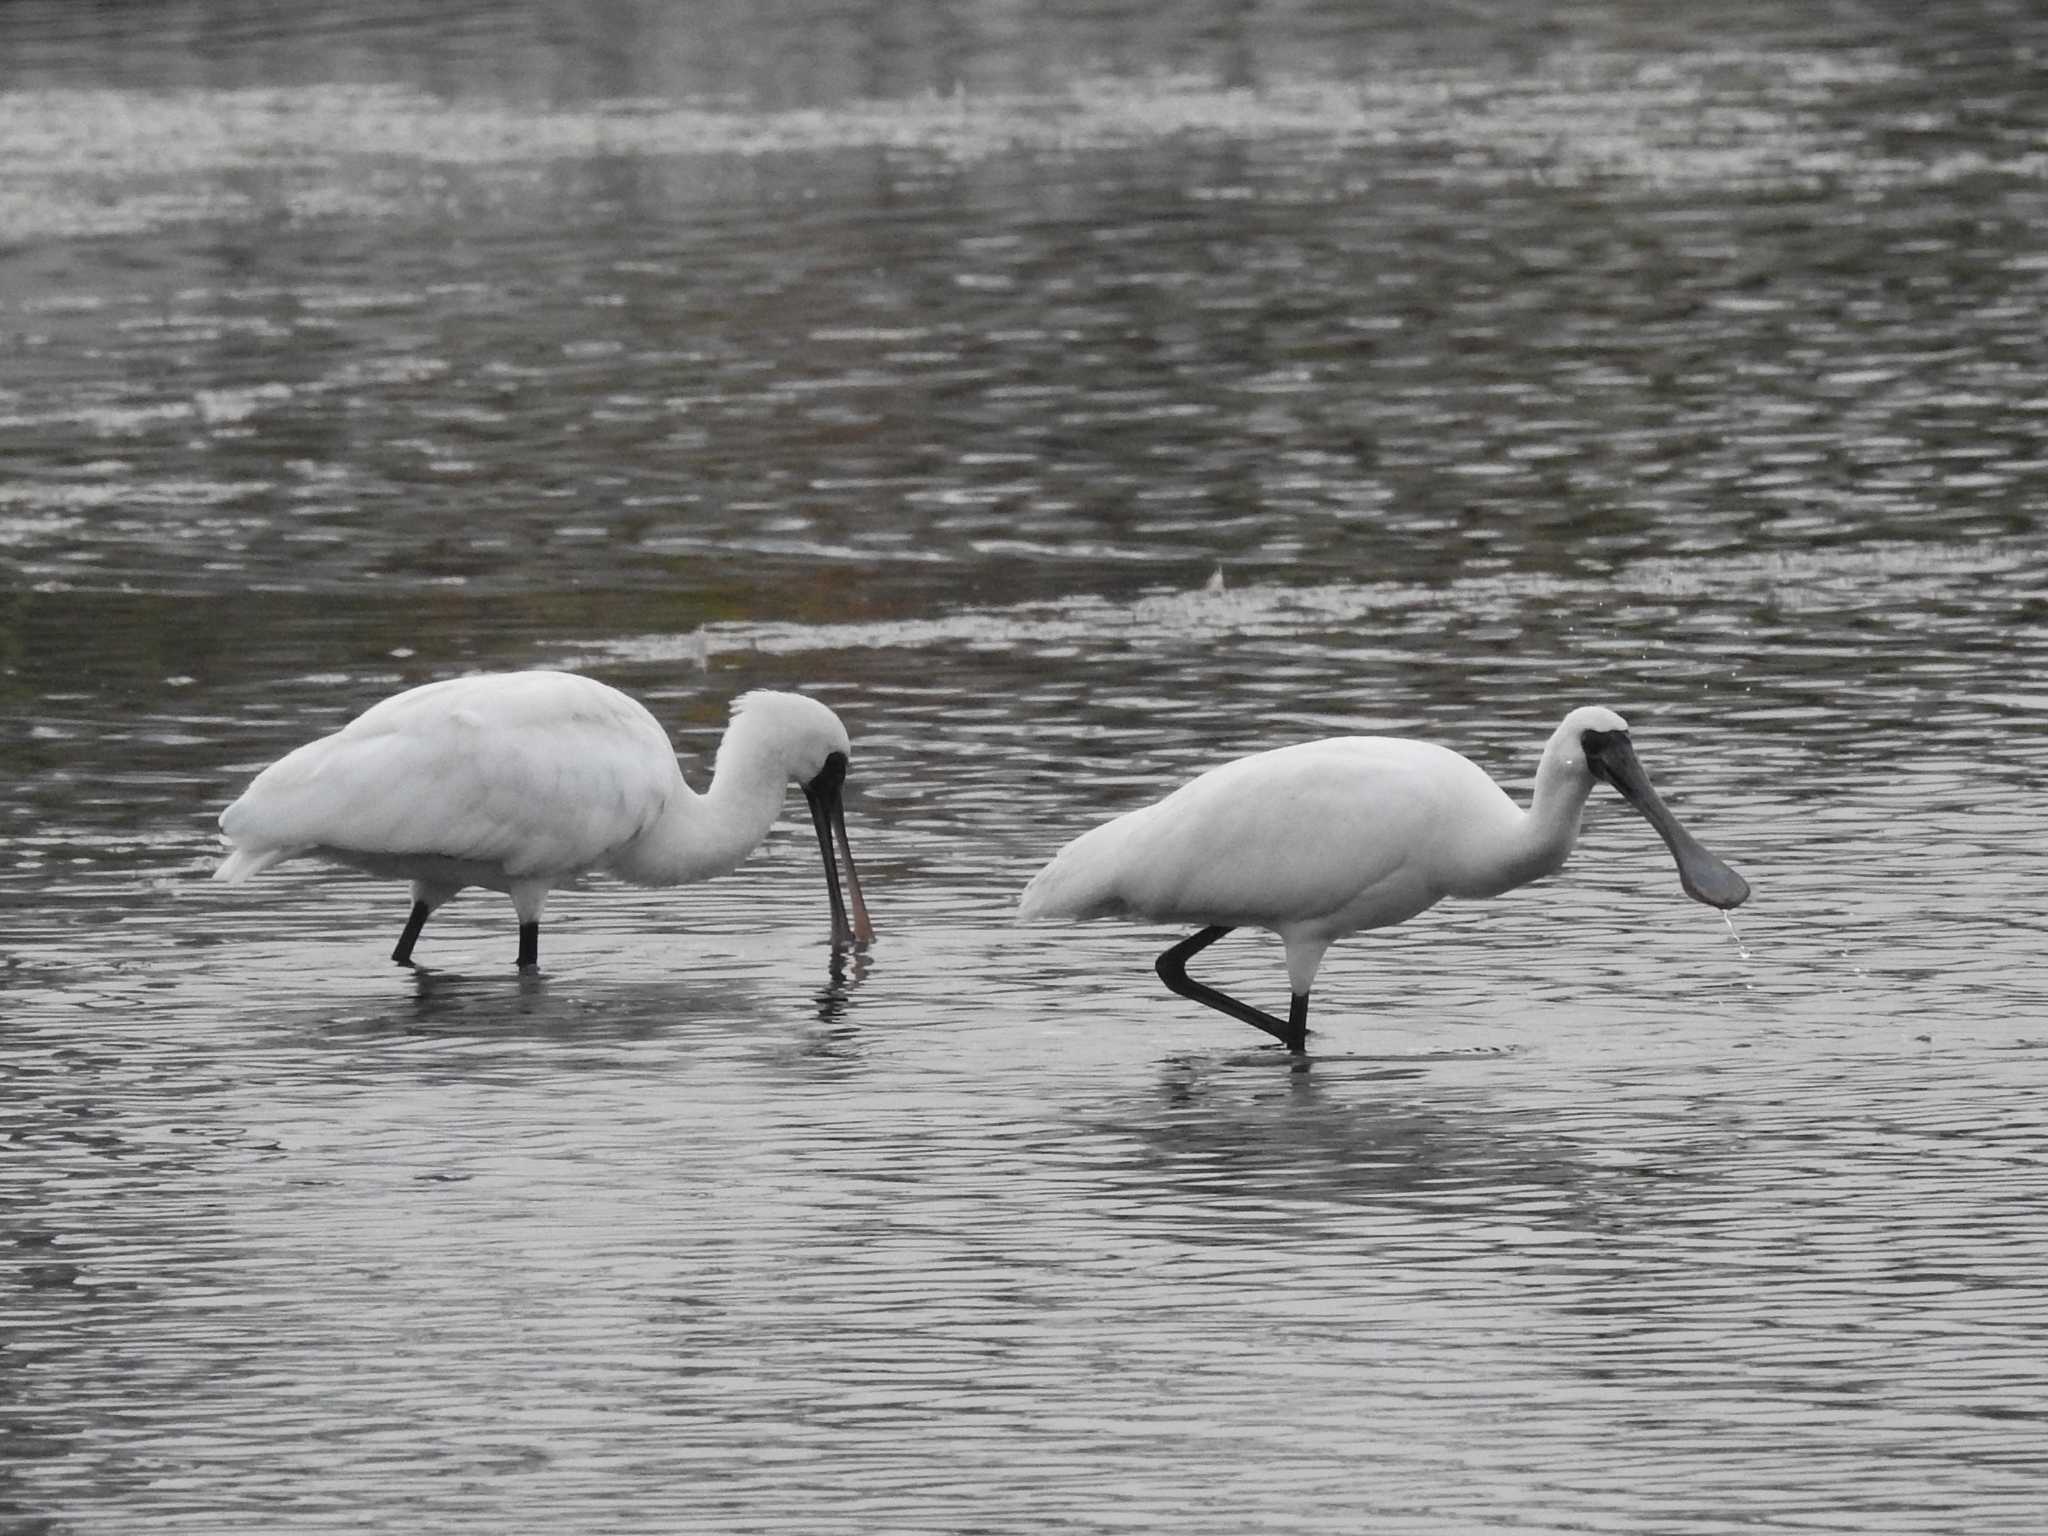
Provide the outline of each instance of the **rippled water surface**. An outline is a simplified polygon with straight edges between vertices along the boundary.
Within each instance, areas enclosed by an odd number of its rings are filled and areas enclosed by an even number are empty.
[[[2037,1532],[2048,1504],[2048,1020],[2041,975],[2048,573],[2035,515],[2048,485],[2048,27],[1989,5],[1479,6],[390,4],[44,4],[0,7],[0,1075],[0,1521],[9,1531]],[[508,904],[471,891],[427,930],[416,975],[389,965],[403,888],[291,865],[240,889],[210,884],[216,813],[263,763],[402,686],[475,668],[580,668],[645,698],[700,784],[734,693],[800,687],[839,708],[855,735],[850,822],[881,938],[836,962],[802,807],[736,876],[672,893],[595,880],[551,905],[542,976],[517,978]],[[1684,898],[1655,837],[1603,789],[1569,868],[1538,886],[1339,944],[1319,977],[1310,1064],[1161,989],[1150,965],[1174,929],[1013,925],[1015,891],[1065,838],[1235,753],[1345,730],[1423,735],[1463,749],[1521,796],[1556,720],[1585,701],[1619,707],[1672,806],[1756,888],[1734,925]],[[1285,1000],[1278,942],[1246,932],[1203,957],[1210,978],[1270,1007]]]

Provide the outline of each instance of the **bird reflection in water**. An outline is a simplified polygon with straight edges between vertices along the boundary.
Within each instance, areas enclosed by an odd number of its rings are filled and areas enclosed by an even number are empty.
[[[848,1016],[854,993],[871,969],[870,953],[865,949],[833,946],[826,981],[813,995],[816,1019],[820,1028],[809,1033],[805,1049],[809,1055],[830,1056],[850,1054],[857,1033]]]

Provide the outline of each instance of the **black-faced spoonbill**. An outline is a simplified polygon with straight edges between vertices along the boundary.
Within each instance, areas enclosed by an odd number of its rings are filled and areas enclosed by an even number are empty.
[[[1641,812],[1668,845],[1686,893],[1715,908],[1735,908],[1750,894],[1742,877],[1695,841],[1660,800],[1636,757],[1625,720],[1609,709],[1587,706],[1572,711],[1549,739],[1539,763],[1531,805],[1523,812],[1475,763],[1441,746],[1399,738],[1347,736],[1247,756],[1205,773],[1162,800],[1114,819],[1074,839],[1027,885],[1018,911],[1022,920],[1114,916],[1204,926],[1160,955],[1155,968],[1169,989],[1267,1031],[1297,1054],[1304,1049],[1309,990],[1328,945],[1347,934],[1400,923],[1447,897],[1489,898],[1552,873],[1563,865],[1578,836],[1583,807],[1596,779],[1610,784]],[[1286,1022],[1186,976],[1185,962],[1239,925],[1273,930],[1284,942],[1292,995]]]
[[[416,687],[381,701],[339,731],[300,747],[264,770],[219,819],[229,851],[213,878],[237,883],[285,859],[307,853],[376,875],[411,880],[413,906],[392,958],[406,965],[428,915],[466,886],[481,886],[510,894],[519,920],[518,966],[537,967],[539,922],[549,891],[595,869],[647,886],[692,883],[731,871],[767,836],[792,779],[802,786],[816,827],[831,905],[834,947],[869,943],[873,936],[846,833],[841,791],[851,753],[847,730],[830,708],[801,695],[757,690],[735,700],[708,791],[700,796],[686,784],[666,731],[638,701],[595,680],[561,671],[474,675]],[[851,923],[840,890],[834,843],[845,868]]]

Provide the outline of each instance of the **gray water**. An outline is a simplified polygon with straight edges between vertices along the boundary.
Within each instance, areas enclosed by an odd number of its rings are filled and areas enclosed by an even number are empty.
[[[2041,968],[2048,568],[2035,514],[2048,478],[2048,26],[1998,5],[1165,6],[210,3],[49,4],[0,6],[0,1131],[0,1520],[9,1531],[2036,1532],[2048,1517],[2048,1025]],[[881,937],[838,962],[802,806],[736,876],[671,893],[596,880],[552,903],[540,978],[516,977],[509,904],[472,891],[428,928],[417,975],[389,965],[404,889],[291,865],[241,889],[210,884],[217,812],[260,766],[402,686],[471,669],[577,667],[647,700],[699,784],[735,693],[794,686],[832,703],[855,737],[849,820]],[[1544,736],[1583,702],[1620,708],[1669,802],[1756,890],[1731,929],[1683,896],[1650,829],[1603,789],[1570,866],[1546,883],[1339,944],[1319,977],[1309,1066],[1155,981],[1167,928],[1013,925],[1015,891],[1067,837],[1237,753],[1338,731],[1395,731],[1457,746],[1523,796]],[[1203,957],[1204,975],[1268,1008],[1285,1002],[1278,943],[1240,933]]]

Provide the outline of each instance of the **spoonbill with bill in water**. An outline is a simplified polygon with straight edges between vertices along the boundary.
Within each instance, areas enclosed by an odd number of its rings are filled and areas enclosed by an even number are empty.
[[[1612,710],[1591,706],[1574,709],[1550,737],[1540,761],[1530,807],[1523,811],[1475,764],[1447,747],[1396,737],[1345,737],[1300,744],[1241,758],[1201,775],[1164,799],[1096,827],[1070,842],[1029,882],[1021,898],[1020,919],[1118,917],[1202,927],[1160,955],[1155,968],[1170,990],[1265,1030],[1297,1054],[1305,1049],[1309,991],[1327,947],[1348,934],[1398,924],[1448,897],[1492,898],[1561,868],[1578,837],[1583,808],[1596,780],[1610,784],[1641,812],[1668,845],[1685,892],[1716,909],[1734,908],[1750,894],[1746,880],[1695,840],[1659,799],[1633,748],[1626,722]],[[1268,929],[1284,941],[1292,1003],[1285,1021],[1186,976],[1186,962],[1239,925]]]
[[[650,887],[692,883],[732,871],[762,842],[780,811],[788,782],[801,784],[816,828],[830,898],[834,948],[868,944],[874,937],[846,835],[842,791],[850,757],[849,733],[827,706],[791,692],[754,691],[735,700],[708,789],[700,796],[685,782],[668,735],[646,708],[614,687],[556,670],[467,676],[420,686],[382,700],[339,731],[300,747],[267,768],[219,817],[228,852],[213,878],[236,883],[302,853],[412,884],[412,908],[392,958],[405,965],[431,912],[469,885],[508,893],[519,921],[518,966],[537,968],[539,922],[550,891],[594,870]],[[834,846],[845,867],[846,901],[842,899]]]

